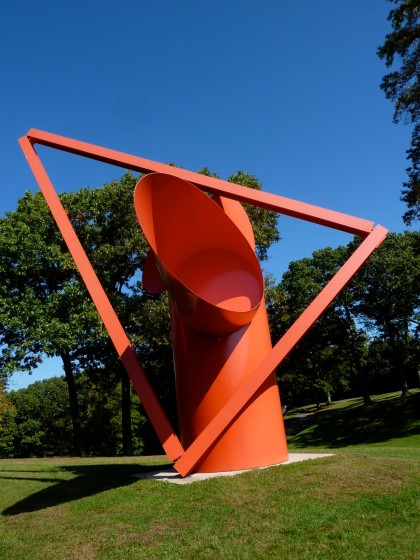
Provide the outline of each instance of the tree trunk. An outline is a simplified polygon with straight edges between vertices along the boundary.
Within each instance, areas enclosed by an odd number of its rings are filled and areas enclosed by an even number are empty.
[[[62,360],[68,389],[70,409],[72,422],[74,446],[76,454],[81,455],[85,454],[83,443],[80,414],[77,391],[73,373],[72,364],[69,354],[66,352],[62,352],[60,356]]]
[[[133,455],[132,435],[131,412],[131,385],[129,377],[124,368],[121,368],[121,400],[122,422],[123,455],[129,456]]]
[[[367,376],[365,373],[365,368],[361,365],[359,360],[358,359],[359,364],[357,368],[358,373],[361,385],[362,391],[363,402],[364,406],[367,406],[372,405],[372,400],[370,396],[368,385]]]
[[[364,406],[368,406],[372,404],[372,402],[369,391],[368,384],[367,376],[364,368],[361,362],[358,350],[356,345],[354,329],[355,329],[354,321],[350,311],[347,305],[344,305],[345,314],[349,325],[348,330],[349,335],[348,339],[350,352],[353,358],[354,366],[360,380],[363,402]]]
[[[409,396],[409,390],[405,373],[405,369],[407,361],[407,352],[409,345],[409,323],[407,318],[404,322],[404,330],[405,334],[404,339],[404,343],[401,350],[401,367],[400,367],[402,382],[402,396],[404,397]]]
[[[389,334],[389,340],[391,345],[392,353],[392,362],[396,378],[399,378],[401,381],[402,397],[405,397],[409,395],[409,391],[407,382],[405,374],[405,360],[406,344],[403,344],[399,338],[395,334],[394,327],[393,329],[390,325],[387,330]],[[405,332],[406,334],[402,340],[407,341],[408,327],[408,322],[406,322],[405,327]]]
[[[402,392],[401,397],[405,397],[409,395],[409,391],[404,369],[404,358],[403,353],[396,348],[394,356],[394,365],[397,375],[401,379]]]

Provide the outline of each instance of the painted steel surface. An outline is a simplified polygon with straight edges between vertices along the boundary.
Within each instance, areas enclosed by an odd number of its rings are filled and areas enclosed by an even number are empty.
[[[219,336],[229,334],[250,323],[262,300],[264,289],[264,281],[258,260],[252,247],[234,223],[217,204],[192,184],[167,174],[152,173],[140,180],[135,190],[135,208],[140,225],[153,252],[156,266],[172,299],[174,308],[185,324],[198,331]]]
[[[177,399],[181,441],[184,448],[188,448],[247,379],[272,348],[263,294],[264,284],[261,270],[254,251],[255,244],[249,220],[238,201],[225,202],[226,213],[220,200],[214,201],[192,184],[167,174],[152,173],[140,180],[135,190],[135,207],[140,225],[150,246],[157,271],[169,293]],[[276,377],[272,372],[217,441],[194,468],[195,472],[214,472],[245,469],[275,464],[288,460],[287,447]],[[152,284],[155,292],[156,276],[153,272],[154,283],[146,279],[150,272],[149,266],[145,272],[145,285]],[[236,224],[243,227],[247,234],[246,238]]]
[[[245,439],[258,439],[268,424],[275,422],[282,426],[281,418],[275,418],[273,400],[269,406],[273,419],[269,415],[262,421],[259,432],[250,432],[245,420],[249,410],[254,410],[261,394],[273,392],[273,372],[281,362],[385,238],[388,231],[380,225],[374,228],[372,222],[264,192],[258,191],[192,172],[42,131],[31,129],[19,142],[92,298],[162,444],[170,460],[177,460],[174,466],[183,477],[194,470],[213,469],[222,466],[216,449],[239,449]],[[178,354],[178,367],[188,373],[180,377],[178,391],[183,407],[183,446],[165,414],[103,289],[34,148],[38,144],[144,173],[164,173],[191,183],[200,189],[211,194],[233,224],[242,231],[249,247],[253,244],[252,233],[236,200],[367,238],[272,349],[265,342],[261,342],[261,355],[254,354],[245,365],[248,343],[241,343],[249,336],[253,337],[253,324],[258,332],[264,331],[266,320],[263,299],[258,300],[259,276],[245,243],[238,238],[233,252],[245,267],[247,280],[245,286],[247,305],[243,293],[233,306],[236,296],[227,298],[222,282],[216,290],[229,303],[221,305],[204,286],[206,274],[212,271],[208,268],[203,276],[190,274],[198,265],[179,270],[170,263],[168,276],[165,262],[159,263],[160,247],[153,247],[145,266],[144,279],[148,289],[158,292],[167,286],[174,290],[181,286],[181,313],[171,304],[174,327],[174,344]],[[202,379],[193,380],[190,373],[193,363],[202,368],[200,345],[195,337],[217,339],[223,329],[225,344],[217,346],[220,380],[214,380],[214,386],[222,385],[222,392],[215,390],[210,400],[206,402],[202,380],[212,376],[216,370],[206,371]],[[203,322],[199,314],[189,322],[184,320],[185,304],[191,294],[203,305],[207,319]],[[219,258],[212,256],[219,280],[230,265],[229,258]],[[188,410],[188,393],[191,389],[197,397],[195,405]],[[235,452],[227,451],[226,466],[235,464]],[[236,427],[243,423],[247,425],[244,438],[239,427],[234,438]],[[235,377],[238,366],[246,372],[241,378]],[[181,351],[186,336],[188,352]],[[277,461],[274,457],[266,457],[267,464]],[[213,454],[213,458],[206,467],[205,460]],[[227,232],[231,228],[220,218]],[[241,267],[236,267],[232,273],[236,275]],[[266,340],[266,334],[261,334],[261,341]],[[236,441],[231,448],[231,437]]]

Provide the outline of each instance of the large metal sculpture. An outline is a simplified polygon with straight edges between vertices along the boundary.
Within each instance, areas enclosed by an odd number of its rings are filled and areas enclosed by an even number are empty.
[[[286,356],[385,238],[387,230],[368,221],[230,183],[181,169],[37,130],[31,129],[19,142],[92,298],[168,457],[182,477],[190,473],[237,470],[280,463],[287,459],[287,449],[278,391],[274,371]],[[160,404],[110,303],[34,148],[35,143],[147,174],[136,186],[134,207],[150,248],[143,275],[145,290],[157,293],[167,288],[169,294],[181,439],[177,436]],[[240,201],[363,237],[365,240],[272,349],[264,303],[262,274],[254,252],[255,244],[249,221]]]

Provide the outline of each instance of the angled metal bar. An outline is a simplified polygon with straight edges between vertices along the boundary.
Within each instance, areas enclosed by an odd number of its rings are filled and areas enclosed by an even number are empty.
[[[42,131],[34,129],[30,129],[26,136],[32,144],[39,144],[53,148],[135,171],[143,173],[158,172],[170,174],[190,182],[210,193],[222,195],[249,204],[270,210],[300,219],[363,237],[367,236],[373,228],[373,222],[276,195],[256,190],[218,179],[201,175],[197,173],[105,148]]]
[[[32,129],[20,141],[23,150],[44,194],[65,239],[70,241],[72,255],[81,273],[109,333],[154,426],[169,458],[173,460],[180,457],[175,466],[182,477],[188,474],[217,440],[265,380],[302,337],[385,237],[387,230],[378,225],[372,232],[373,222],[335,212],[275,195],[249,189],[242,186],[130,155],[40,131]],[[238,391],[208,425],[185,452],[165,415],[141,367],[117,317],[92,267],[33,147],[36,143],[64,151],[144,173],[163,172],[184,179],[207,191],[249,204],[367,238],[302,314]]]
[[[22,137],[19,142],[31,169],[38,183],[60,231],[77,266],[92,299],[101,317],[115,347],[151,421],[161,443],[169,459],[174,460],[181,456],[184,451],[180,442],[172,427],[137,358],[133,348],[84,250],[51,182],[43,166],[30,141],[27,137]]]
[[[223,433],[264,382],[278,366],[314,323],[322,314],[337,295],[350,281],[367,259],[386,237],[387,230],[381,226],[377,226],[329,282],[289,329],[254,372],[246,379],[238,390],[204,429],[175,464],[175,469],[183,476],[188,475],[200,460]]]

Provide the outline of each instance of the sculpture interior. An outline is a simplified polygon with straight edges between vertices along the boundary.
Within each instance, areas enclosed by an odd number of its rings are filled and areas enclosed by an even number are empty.
[[[148,160],[37,130],[31,129],[19,142],[91,296],[169,459],[180,474],[236,470],[272,465],[287,460],[287,448],[275,371],[285,357],[385,238],[387,230],[371,222]],[[143,274],[143,283],[146,290],[153,293],[168,289],[169,295],[180,433],[180,440],[170,424],[98,279],[34,148],[35,143],[108,163],[145,174],[136,187],[134,203],[139,223],[150,246]],[[263,277],[254,251],[255,245],[251,226],[240,201],[364,237],[364,241],[273,348],[270,341],[263,291]]]

